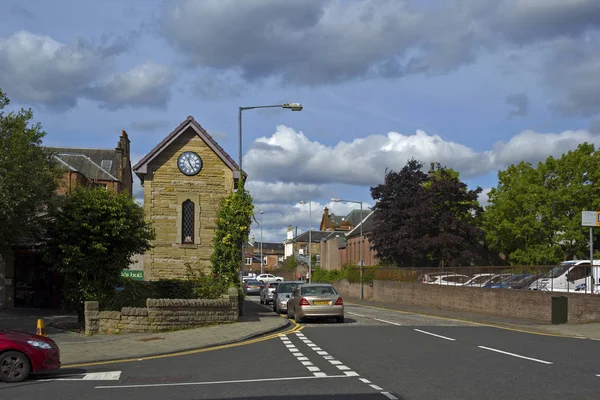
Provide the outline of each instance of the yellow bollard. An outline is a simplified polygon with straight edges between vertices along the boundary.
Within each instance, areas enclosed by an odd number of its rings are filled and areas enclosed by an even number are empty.
[[[39,319],[38,318],[37,323],[36,335],[45,336],[47,336],[47,334],[43,319]]]

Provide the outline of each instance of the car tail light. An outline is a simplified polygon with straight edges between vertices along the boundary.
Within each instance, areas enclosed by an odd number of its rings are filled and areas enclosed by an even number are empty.
[[[310,306],[310,304],[307,299],[303,298],[302,298],[299,303],[300,306]]]
[[[343,301],[341,297],[338,297],[338,298],[335,303],[335,305],[343,305]]]
[[[261,284],[260,289],[263,289],[265,287],[262,285]]]
[[[252,287],[249,285],[247,285],[246,288],[249,289]]]

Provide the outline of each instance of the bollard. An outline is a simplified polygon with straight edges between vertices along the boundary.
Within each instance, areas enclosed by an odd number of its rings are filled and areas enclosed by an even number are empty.
[[[38,318],[37,323],[36,335],[45,336],[47,336],[47,334],[43,319],[39,319]]]

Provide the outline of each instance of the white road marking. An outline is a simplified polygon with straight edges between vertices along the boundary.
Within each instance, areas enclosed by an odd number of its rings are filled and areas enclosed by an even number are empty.
[[[524,356],[496,349],[483,346],[478,346],[479,348],[488,350],[503,354],[508,355],[519,358],[537,362],[549,365],[554,363],[551,362],[533,358]]]
[[[388,398],[388,399],[393,400],[398,400],[398,398],[390,393],[388,392],[382,391],[381,394],[382,394]]]
[[[385,323],[398,326],[402,326],[401,324],[394,322],[380,319],[374,318],[374,320]]]
[[[60,378],[48,379],[48,381],[106,381],[119,380],[121,375],[121,371],[110,371],[108,372],[89,373],[83,374],[77,374],[65,376],[64,378]]]
[[[308,361],[301,361],[301,363],[305,366],[313,366],[314,364],[312,362]]]
[[[318,352],[323,350],[319,347],[315,347],[315,348],[312,349],[316,351]]]
[[[322,357],[327,360],[331,360],[335,358],[334,357],[330,355],[326,355]]]
[[[360,314],[349,312],[346,313],[352,315],[365,318],[365,316]]]
[[[322,372],[314,372],[314,376],[319,377],[326,377],[327,375],[326,373]]]
[[[359,378],[360,381],[364,383],[369,384],[371,383],[368,379],[364,378]]]
[[[321,370],[317,367],[313,366],[307,366],[307,369],[312,372],[316,372]]]
[[[329,360],[330,363],[334,365],[341,365],[342,363],[341,361],[335,360]]]
[[[325,376],[310,376],[292,377],[274,378],[252,379],[239,380],[219,381],[195,382],[170,383],[158,384],[125,385],[101,386],[96,386],[95,389],[114,389],[137,388],[165,387],[180,386],[216,385],[221,384],[245,383],[270,382],[296,380],[324,379],[341,378],[346,378],[350,375],[327,375]]]
[[[297,357],[298,360],[301,361],[307,361],[309,360],[308,357],[302,356],[301,357]]]
[[[429,335],[447,340],[451,341],[455,341],[456,339],[451,338],[436,334],[418,329],[414,329],[415,331]]]
[[[383,391],[383,388],[380,387],[374,384],[370,384],[369,386],[378,391]]]
[[[323,356],[327,356],[329,354],[326,351],[320,350],[321,351],[317,350],[317,352],[318,354]]]
[[[347,371],[351,370],[350,368],[344,365],[336,365],[337,368],[342,371]]]
[[[359,376],[359,374],[353,371],[346,371],[345,374],[347,376]]]

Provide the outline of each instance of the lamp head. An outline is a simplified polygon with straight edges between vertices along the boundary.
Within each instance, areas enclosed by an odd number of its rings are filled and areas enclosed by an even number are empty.
[[[334,202],[339,202],[342,200],[338,198],[331,198],[331,201]]]
[[[298,103],[284,103],[282,106],[282,108],[290,109],[292,111],[302,111],[303,107],[302,104]]]

